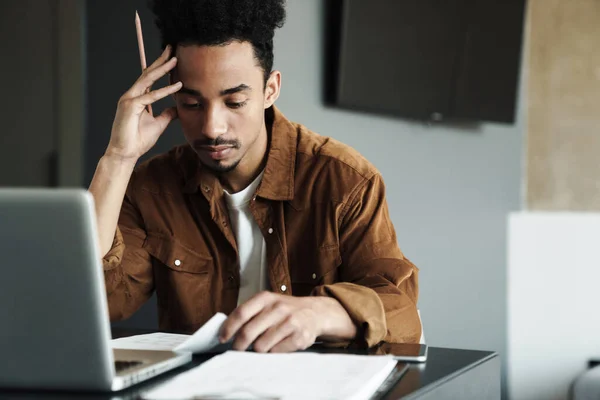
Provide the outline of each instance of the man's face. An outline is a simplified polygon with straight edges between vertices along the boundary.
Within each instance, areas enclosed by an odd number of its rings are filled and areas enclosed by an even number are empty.
[[[222,46],[178,46],[176,52],[178,62],[172,78],[173,82],[179,81],[183,82],[183,87],[175,96],[178,114],[186,139],[198,155],[202,164],[216,172],[230,172],[246,157],[261,157],[265,154],[256,154],[261,134],[266,133],[264,126],[264,109],[272,104],[265,96],[263,71],[255,58],[252,45],[247,42],[233,42]]]

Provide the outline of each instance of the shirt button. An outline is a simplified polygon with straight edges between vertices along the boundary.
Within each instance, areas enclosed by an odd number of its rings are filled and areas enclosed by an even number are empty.
[[[181,261],[178,259],[177,258],[174,262],[175,266],[179,266],[181,265]]]
[[[269,234],[272,234],[273,232],[273,228],[269,228],[268,231]]]
[[[314,272],[312,275],[312,279],[316,279],[316,275]]]
[[[284,292],[288,289],[287,288],[286,285],[282,285],[281,287],[281,291]]]
[[[228,278],[229,281],[233,281],[234,279],[233,275],[229,275]]]

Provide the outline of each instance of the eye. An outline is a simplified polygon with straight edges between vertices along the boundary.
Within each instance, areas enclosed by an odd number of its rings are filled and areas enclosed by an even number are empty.
[[[232,108],[233,109],[238,109],[246,105],[247,101],[248,100],[241,102],[230,102],[226,103],[228,107]]]
[[[199,103],[182,103],[182,107],[189,109],[201,108],[201,104]]]

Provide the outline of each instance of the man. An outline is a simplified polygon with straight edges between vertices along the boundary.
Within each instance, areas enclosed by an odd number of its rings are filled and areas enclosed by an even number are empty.
[[[234,338],[234,349],[254,348],[258,352],[284,352],[307,348],[316,340],[372,346],[380,342],[419,342],[421,330],[416,304],[418,295],[417,268],[400,253],[386,204],[382,178],[375,168],[349,147],[288,121],[274,105],[281,89],[281,72],[272,70],[274,29],[282,26],[285,17],[284,0],[154,0],[152,5],[165,50],[120,99],[108,146],[99,163],[89,190],[95,198],[111,320],[127,318],[157,290],[160,329],[193,332],[219,310],[229,315],[219,335],[222,342]],[[170,122],[179,118],[187,143],[135,167],[136,163],[154,144]],[[153,117],[145,107],[164,97],[173,96],[176,105]],[[169,73],[171,85],[147,92],[154,82]]]

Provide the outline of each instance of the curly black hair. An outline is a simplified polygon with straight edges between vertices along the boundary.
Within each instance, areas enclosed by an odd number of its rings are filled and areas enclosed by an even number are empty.
[[[282,28],[285,21],[285,0],[149,0],[150,7],[156,17],[155,22],[161,34],[163,49],[169,44],[174,48],[179,44],[188,45],[224,45],[234,41],[248,42],[252,44],[256,58],[264,72],[265,84],[272,71],[273,63],[273,40],[275,28]]]

